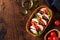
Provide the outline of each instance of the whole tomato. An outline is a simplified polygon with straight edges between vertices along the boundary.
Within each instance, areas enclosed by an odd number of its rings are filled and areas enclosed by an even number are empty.
[[[51,36],[50,37],[49,35],[48,40],[53,40]]]
[[[53,39],[54,40],[59,40],[58,37],[54,36]]]
[[[51,32],[50,34],[52,37],[56,36],[56,33],[55,32]]]
[[[59,20],[57,20],[54,22],[55,26],[59,26],[60,24]]]

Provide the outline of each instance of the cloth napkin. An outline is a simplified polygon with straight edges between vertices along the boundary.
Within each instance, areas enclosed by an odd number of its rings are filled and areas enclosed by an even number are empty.
[[[60,0],[45,0],[48,6],[50,7],[54,6],[59,12],[60,10]]]

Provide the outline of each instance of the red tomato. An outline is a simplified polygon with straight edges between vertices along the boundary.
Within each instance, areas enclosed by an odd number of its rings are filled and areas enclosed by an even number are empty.
[[[41,29],[37,26],[35,26],[36,30],[39,31]]]
[[[53,40],[51,36],[47,38],[49,39],[47,40]]]
[[[53,39],[54,40],[58,40],[58,37],[54,36]]]
[[[43,21],[40,21],[40,23],[41,25],[45,25]]]
[[[54,22],[55,26],[59,26],[60,25],[59,20],[57,20]]]
[[[51,32],[51,34],[49,34],[53,37],[57,35],[56,34],[55,32]]]
[[[48,11],[46,7],[45,12],[46,14]]]
[[[32,26],[34,26],[37,31],[41,30],[40,29],[36,24],[38,23],[35,22],[31,22]]]
[[[31,25],[35,27],[36,26],[36,22],[31,22]]]

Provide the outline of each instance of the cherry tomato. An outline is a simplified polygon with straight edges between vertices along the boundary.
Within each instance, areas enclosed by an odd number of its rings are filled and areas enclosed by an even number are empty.
[[[47,38],[49,39],[47,40],[53,40],[51,36]]]
[[[57,20],[54,22],[55,26],[59,26],[60,25],[59,20]]]
[[[57,35],[56,34],[55,32],[51,32],[51,34],[49,34],[53,37]]]
[[[53,39],[54,40],[58,40],[58,37],[54,36]]]

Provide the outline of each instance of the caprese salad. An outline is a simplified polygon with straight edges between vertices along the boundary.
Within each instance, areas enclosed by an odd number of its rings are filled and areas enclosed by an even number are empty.
[[[31,20],[30,23],[31,24],[29,29],[33,34],[40,35],[42,34],[45,27],[46,26],[48,25],[48,22],[51,16],[49,10],[48,9],[44,7],[45,8],[41,8],[34,16]]]

